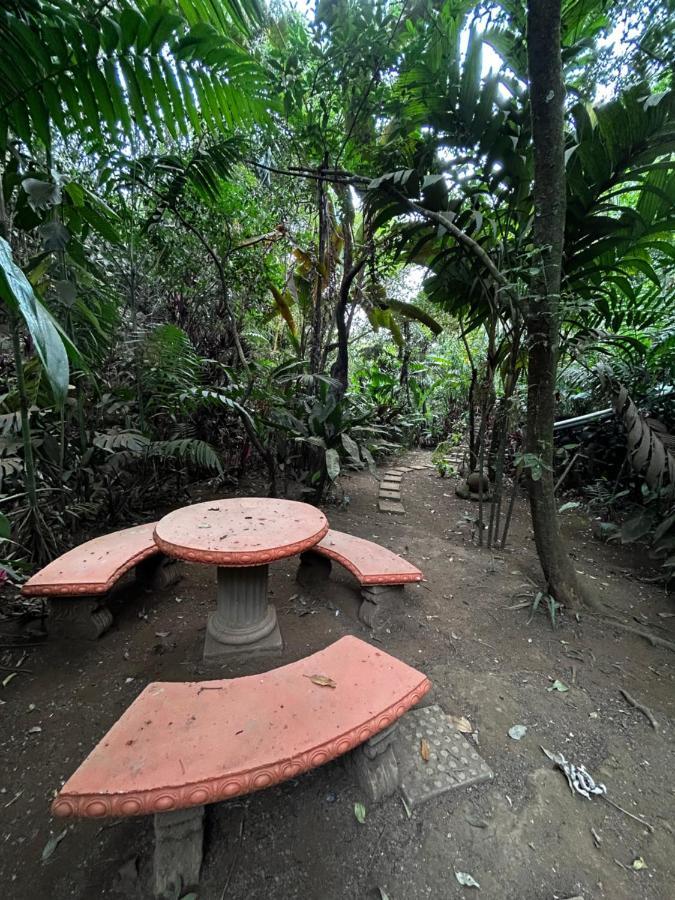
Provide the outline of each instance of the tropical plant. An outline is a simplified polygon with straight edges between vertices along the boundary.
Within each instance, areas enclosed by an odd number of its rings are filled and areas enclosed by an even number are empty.
[[[265,117],[269,103],[265,99],[263,74],[250,55],[229,35],[228,21],[246,28],[246,19],[257,18],[260,10],[254,0],[221,4],[182,0],[166,3],[131,0],[81,9],[66,0],[32,0],[28,4],[11,3],[0,14],[0,34],[4,50],[0,73],[0,152],[4,152],[13,136],[33,148],[38,141],[50,153],[56,131],[67,137],[77,129],[80,139],[99,147],[104,140],[135,140],[138,133],[150,140],[158,136],[185,137],[200,133],[205,124],[214,132]]]
[[[268,488],[339,496],[339,470],[362,467],[405,444],[433,445],[467,439],[469,463],[492,476],[494,504],[477,540],[504,544],[521,474],[534,485],[559,476],[541,448],[522,447],[523,404],[528,385],[526,329],[542,296],[542,262],[549,254],[535,211],[534,91],[528,73],[527,8],[523,2],[344,0],[319,4],[315,17],[253,0],[121,0],[92,4],[60,0],[7,0],[0,13],[0,295],[0,366],[8,386],[0,397],[0,470],[14,553],[39,561],[100,520],[129,521],[198,478],[232,486],[251,468],[264,467]],[[607,405],[599,372],[624,385],[653,431],[655,417],[672,429],[672,371],[673,95],[662,9],[648,0],[649,21],[640,22],[636,3],[563,0],[560,11],[560,60],[567,93],[563,106],[566,219],[558,307],[561,415]],[[667,502],[647,486],[641,499],[620,460],[596,482],[667,517]],[[621,29],[629,63],[610,78],[607,60],[613,29]],[[515,477],[502,530],[501,505],[509,473]],[[581,446],[563,461],[563,471],[584,461]]]

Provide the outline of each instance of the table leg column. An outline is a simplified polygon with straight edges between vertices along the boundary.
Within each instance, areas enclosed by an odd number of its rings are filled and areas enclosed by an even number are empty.
[[[236,655],[250,655],[280,651],[283,646],[275,608],[268,601],[268,565],[252,567],[236,568],[217,567],[217,608],[208,618],[204,655],[204,660],[215,660]]]

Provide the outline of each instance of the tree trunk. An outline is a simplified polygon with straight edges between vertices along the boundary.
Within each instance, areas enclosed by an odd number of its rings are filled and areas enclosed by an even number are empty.
[[[353,255],[353,236],[352,229],[354,218],[354,211],[352,202],[347,189],[343,189],[341,196],[342,206],[342,229],[344,241],[342,276],[335,312],[335,320],[337,332],[337,356],[331,368],[331,376],[337,384],[332,388],[334,396],[341,399],[347,391],[349,374],[349,360],[348,345],[350,325],[347,314],[351,287],[355,278],[363,268],[367,261],[365,256],[354,262]]]
[[[565,218],[564,122],[564,90],[561,55],[561,0],[528,0],[528,60],[534,157],[534,240],[539,252],[537,272],[533,279],[526,312],[528,352],[528,395],[526,452],[531,455],[527,463],[529,495],[536,547],[549,592],[558,601],[574,609],[584,599],[574,568],[564,546],[558,522],[553,479],[553,440],[554,402],[558,349],[561,273]]]
[[[323,295],[324,287],[328,282],[327,225],[326,192],[323,179],[319,179],[317,185],[317,204],[319,217],[318,230],[318,245],[317,268],[314,292],[309,364],[311,374],[317,374],[320,368],[323,324]]]

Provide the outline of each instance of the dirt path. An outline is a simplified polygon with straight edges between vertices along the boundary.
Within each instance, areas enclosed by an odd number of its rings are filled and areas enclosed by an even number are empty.
[[[545,900],[568,897],[667,900],[675,883],[673,697],[674,656],[635,637],[587,622],[565,621],[554,631],[542,611],[527,626],[528,610],[508,610],[539,576],[524,502],[518,502],[509,547],[501,554],[478,550],[470,541],[475,505],[455,498],[454,484],[429,469],[406,474],[402,490],[406,516],[389,516],[376,512],[377,483],[364,473],[346,479],[347,509],[326,508],[332,526],[381,542],[421,566],[428,580],[388,606],[371,632],[359,622],[356,583],[336,566],[328,589],[313,595],[297,587],[293,560],[272,566],[271,586],[286,644],[282,663],[299,658],[350,632],[371,641],[425,671],[435,683],[431,698],[449,713],[466,716],[477,731],[479,750],[496,774],[494,782],[446,795],[417,809],[409,819],[399,798],[368,810],[363,826],[355,820],[353,806],[359,795],[340,761],[281,786],[209,810],[200,900],[337,900],[386,896],[392,900],[472,896],[456,880],[452,869],[473,874],[486,900]],[[33,674],[15,677],[1,692],[0,883],[11,900],[53,900],[148,896],[152,841],[152,823],[146,819],[101,824],[81,822],[69,828],[48,862],[40,863],[50,832],[61,835],[64,825],[49,819],[49,798],[149,680],[247,674],[277,662],[208,670],[200,662],[206,613],[213,603],[212,571],[191,566],[179,586],[158,595],[121,592],[118,624],[95,645],[50,642],[32,649],[25,665]],[[662,588],[644,583],[641,555],[594,541],[585,517],[569,518],[568,537],[579,571],[609,604],[672,637],[673,619],[657,616],[673,609]],[[616,802],[653,824],[653,834],[599,799],[589,801],[571,793],[564,777],[543,755],[540,744],[586,766]],[[653,710],[658,731],[621,696],[620,687]],[[517,743],[506,734],[513,724],[527,725],[527,735]],[[570,687],[565,693],[547,690],[556,678]],[[413,454],[406,461],[429,462],[426,454]],[[646,868],[631,867],[641,857]]]

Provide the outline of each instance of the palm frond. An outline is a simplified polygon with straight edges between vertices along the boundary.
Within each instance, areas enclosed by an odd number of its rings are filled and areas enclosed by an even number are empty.
[[[4,51],[0,60],[0,149],[6,148],[10,133],[32,146],[36,139],[49,147],[53,128],[65,134],[75,130],[93,142],[108,138],[131,137],[136,127],[147,138],[184,135],[207,128],[217,132],[266,115],[263,72],[247,51],[205,20],[191,22],[162,3],[122,4],[97,15],[94,23],[69,3],[52,0],[36,0],[27,17],[6,9],[0,13],[0,41]],[[193,14],[208,1],[186,0]]]
[[[233,24],[245,35],[249,35],[253,27],[261,24],[264,17],[264,6],[257,0],[177,0],[177,5],[191,26],[200,22],[207,22],[224,34],[228,34]]]
[[[219,457],[214,449],[207,442],[192,438],[185,438],[176,440],[154,441],[148,445],[146,452],[148,458],[168,459],[172,458],[205,470],[222,474],[223,468]]]
[[[621,416],[627,433],[628,453],[629,459],[635,471],[643,476],[648,486],[654,490],[662,491],[664,496],[675,497],[675,456],[667,447],[659,433],[642,417],[627,391],[622,385],[614,399],[615,410]]]

